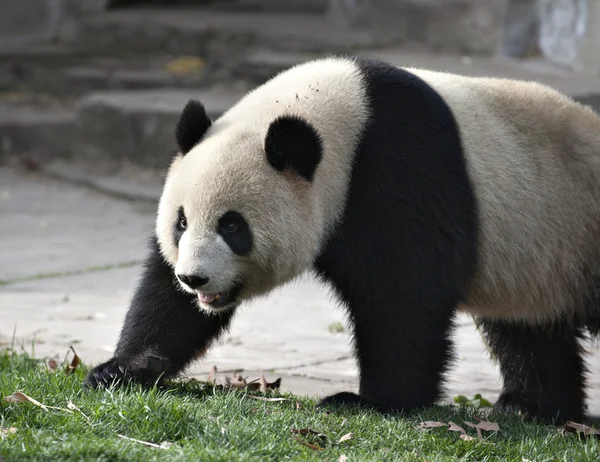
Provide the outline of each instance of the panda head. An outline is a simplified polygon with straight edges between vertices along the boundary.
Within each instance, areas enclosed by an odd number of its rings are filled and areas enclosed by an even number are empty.
[[[223,118],[213,124],[207,116],[203,104],[191,100],[182,111],[175,135],[180,151],[170,166],[157,213],[156,231],[161,253],[173,269],[181,289],[196,295],[200,307],[210,311],[222,311],[233,308],[242,301],[268,292],[275,287],[299,275],[311,265],[317,253],[322,233],[318,202],[312,183],[323,154],[323,141],[315,127],[302,117],[293,115],[278,115],[262,123],[255,120],[233,122]]]

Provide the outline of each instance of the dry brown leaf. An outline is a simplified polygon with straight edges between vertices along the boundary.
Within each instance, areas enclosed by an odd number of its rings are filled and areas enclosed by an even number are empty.
[[[202,58],[194,56],[181,56],[170,61],[167,65],[167,72],[177,75],[186,75],[199,72],[205,65],[205,62]]]
[[[305,441],[300,438],[296,436],[294,436],[294,439],[301,444],[302,444],[314,450],[324,450],[321,447]]]
[[[215,365],[213,365],[207,379],[207,383],[213,384],[215,382],[215,378],[217,370],[217,369]]]
[[[56,360],[52,359],[49,359],[47,365],[48,363],[48,369],[53,372],[57,370],[58,368],[58,364]]]
[[[248,395],[246,395],[250,398],[268,402],[274,402],[287,401],[287,399],[285,398],[272,398],[260,396]]]
[[[130,441],[139,443],[149,447],[153,447],[159,449],[167,449],[173,445],[173,443],[169,442],[163,442],[159,444],[157,444],[141,440],[139,440],[132,438],[119,434],[116,435],[119,437]]]
[[[15,392],[9,396],[5,396],[5,401],[13,403],[29,402],[41,408],[46,411],[48,411],[48,407],[36,400],[21,392]]]
[[[455,422],[451,422],[450,421],[448,430],[451,431],[457,431],[461,433],[462,434],[466,434],[465,430],[460,426],[454,423]]]
[[[449,425],[445,423],[437,421],[424,421],[419,424],[417,428],[420,429],[436,428],[441,427],[446,427]]]
[[[74,356],[71,362],[67,367],[66,369],[66,373],[71,373],[75,372],[75,371],[81,362],[80,358],[79,358],[74,349],[71,345],[70,348],[73,352]]]
[[[460,435],[460,438],[466,441],[470,441],[475,440],[475,438],[465,433]]]
[[[564,429],[569,432],[579,433],[583,433],[585,437],[592,435],[600,438],[600,430],[588,426],[584,424],[578,423],[571,421],[565,423]]]
[[[347,456],[346,456],[343,454],[342,453],[338,459],[338,462],[347,462]]]
[[[227,385],[231,388],[240,389],[245,388],[247,385],[247,381],[238,373],[236,373],[232,378],[228,377],[226,377],[226,381]]]
[[[485,431],[500,431],[500,428],[498,424],[494,422],[481,421],[477,424],[477,428],[478,428]]]
[[[353,435],[351,434],[353,433],[348,433],[344,435],[338,440],[337,444],[339,444],[345,441],[347,441],[351,439]]]
[[[481,429],[476,425],[471,422],[467,421],[463,422],[468,426],[476,429],[478,438],[480,440],[484,439],[483,438]]]
[[[1,428],[0,426],[0,436],[6,436],[4,435],[14,434],[17,432],[17,428],[13,427],[7,428]]]

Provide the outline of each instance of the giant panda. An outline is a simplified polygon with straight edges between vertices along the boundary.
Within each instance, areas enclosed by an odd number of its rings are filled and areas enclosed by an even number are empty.
[[[494,78],[477,78],[397,66],[364,57],[335,56],[306,62],[284,71],[250,92],[216,121],[209,120],[201,101],[188,101],[174,130],[179,149],[167,172],[145,267],[124,322],[114,357],[92,369],[86,380],[88,388],[135,381],[147,384],[177,375],[227,329],[240,303],[260,296],[310,270],[331,287],[347,310],[360,374],[359,394],[345,392],[324,398],[322,404],[364,405],[382,412],[409,411],[432,405],[442,397],[444,377],[453,360],[452,337],[454,316],[459,310],[473,315],[499,364],[504,384],[496,408],[554,422],[582,419],[585,407],[585,366],[582,356],[582,336],[600,331],[600,119],[592,110],[542,84]]]

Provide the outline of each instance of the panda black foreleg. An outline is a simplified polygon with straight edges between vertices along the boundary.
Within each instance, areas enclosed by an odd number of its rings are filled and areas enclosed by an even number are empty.
[[[186,367],[189,362],[201,353],[228,327],[233,313],[229,312],[217,315],[208,314],[198,308],[193,295],[180,291],[174,278],[173,271],[161,256],[157,242],[153,239],[142,277],[135,292],[124,322],[114,357],[108,361],[97,366],[90,372],[86,380],[87,387],[109,386],[114,382],[134,381],[149,385],[158,379],[174,376]]]
[[[556,322],[551,324],[535,326],[501,321],[479,320],[493,354],[497,358],[504,383],[503,390],[495,406],[499,410],[511,412],[520,412],[527,417],[560,423],[570,420],[580,421],[583,417],[585,395],[584,388],[585,382],[584,377],[585,367],[579,342],[581,331],[566,322]]]

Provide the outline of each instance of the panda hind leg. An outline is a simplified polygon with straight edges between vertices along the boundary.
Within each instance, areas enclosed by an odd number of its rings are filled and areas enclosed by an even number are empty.
[[[565,322],[560,322],[539,326],[480,319],[478,322],[482,328],[494,356],[498,360],[503,381],[503,390],[495,406],[500,411],[521,413],[524,417],[544,421],[551,421],[558,424],[570,420],[579,421],[583,418],[585,395],[585,367],[580,344],[581,330]]]

